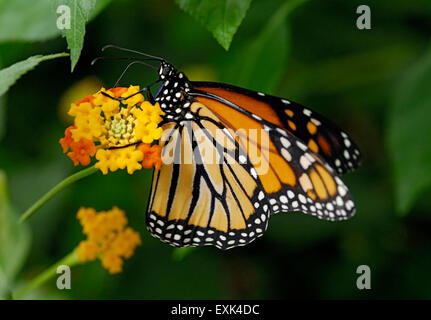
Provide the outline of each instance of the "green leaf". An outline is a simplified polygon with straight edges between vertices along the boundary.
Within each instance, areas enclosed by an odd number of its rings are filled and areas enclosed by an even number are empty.
[[[56,12],[57,6],[55,6],[54,0],[39,0],[35,1],[23,0],[0,0],[0,42],[17,41],[45,41],[59,36],[61,33],[56,24],[58,16]],[[111,0],[97,0],[94,10],[91,10],[92,1],[83,3],[84,12],[90,12],[90,17],[86,20],[90,20],[103,10]],[[65,2],[71,3],[70,0]]]
[[[96,0],[74,0],[79,2],[77,3],[80,4],[81,8],[86,20],[89,21],[90,15],[90,14],[95,7],[96,3]]]
[[[4,294],[10,291],[10,287],[16,275],[20,270],[27,255],[30,243],[30,233],[27,225],[19,223],[16,214],[12,210],[9,199],[6,176],[4,172],[0,170],[0,294]]]
[[[83,46],[84,39],[85,33],[85,26],[91,11],[94,8],[96,0],[53,0],[54,4],[54,9],[61,5],[67,5],[70,9],[70,29],[62,29],[62,34],[66,39],[70,50],[71,64],[71,71],[73,71],[79,59]]]
[[[244,18],[252,0],[176,0],[176,2],[180,8],[195,18],[209,30],[224,49],[228,51],[233,37]]]
[[[69,55],[66,53],[57,53],[59,54],[44,55],[46,56],[40,55],[33,56],[23,61],[18,62],[4,69],[0,70],[0,97],[23,75],[27,72],[31,70],[35,67],[40,63],[44,61],[67,56]]]
[[[431,76],[431,45],[426,54],[411,67],[402,78],[396,88],[388,117],[388,130],[387,135],[389,152],[392,165],[396,194],[396,207],[399,214],[406,214],[423,191],[431,185],[431,127],[429,123],[431,116]]]
[[[233,83],[246,88],[267,93],[273,93],[281,78],[285,70],[289,48],[289,31],[287,25],[287,17],[292,11],[306,0],[294,0],[287,2],[278,9],[252,43],[243,47],[241,51],[237,52],[232,62],[227,66],[224,81]]]

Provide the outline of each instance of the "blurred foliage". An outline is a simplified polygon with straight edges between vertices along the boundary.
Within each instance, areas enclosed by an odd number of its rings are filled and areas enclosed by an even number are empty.
[[[228,66],[224,77],[226,82],[233,81],[238,85],[261,92],[273,93],[276,88],[285,69],[288,54],[289,38],[287,23],[287,17],[290,12],[304,0],[293,0],[285,3],[282,7],[278,8],[253,41],[249,44],[245,45],[239,50],[233,53],[235,57]],[[271,56],[271,60],[266,58]]]
[[[32,233],[31,248],[24,266],[18,274],[18,281],[23,284],[65,254],[83,238],[74,214],[80,206],[92,206],[101,211],[116,205],[126,210],[133,229],[140,230],[143,242],[121,275],[111,276],[95,262],[73,269],[72,290],[58,292],[53,280],[32,297],[120,299],[315,298],[431,298],[431,252],[431,209],[429,184],[430,138],[427,122],[430,110],[429,48],[431,29],[431,2],[427,0],[401,1],[369,1],[372,15],[372,30],[356,29],[356,8],[365,2],[354,0],[308,1],[291,11],[297,1],[273,0],[253,0],[240,28],[230,26],[224,40],[235,37],[228,52],[222,49],[205,29],[172,1],[123,0],[110,2],[87,26],[81,60],[71,75],[66,59],[56,59],[41,65],[20,79],[2,98],[7,114],[7,127],[0,148],[0,166],[9,176],[11,199],[15,211],[22,212],[45,191],[73,171],[72,164],[61,152],[58,140],[63,134],[65,125],[59,118],[58,106],[68,91],[90,76],[95,76],[110,88],[127,63],[106,61],[90,69],[90,61],[100,55],[101,47],[111,43],[165,57],[179,69],[189,71],[191,80],[222,81],[274,94],[300,102],[327,116],[351,134],[362,150],[364,157],[362,168],[343,177],[355,199],[358,214],[347,222],[330,223],[297,213],[273,215],[266,234],[248,246],[224,252],[212,248],[178,251],[150,236],[145,228],[145,215],[152,174],[148,170],[130,176],[122,171],[107,175],[96,174],[77,183],[40,210],[29,222]],[[64,41],[53,27],[56,15],[47,20],[48,10],[42,12],[27,0],[25,6],[29,19],[9,18],[20,14],[15,6],[20,0],[0,1],[0,63],[3,68],[32,55],[64,51]],[[153,71],[134,65],[122,81],[122,85],[151,83],[156,77]],[[362,264],[370,265],[372,275],[372,291],[359,291],[356,287],[356,267]],[[0,248],[9,251],[9,242],[1,241]],[[411,213],[403,217],[396,214],[397,210]],[[184,1],[184,4],[204,2]]]
[[[196,247],[185,247],[183,248],[174,248],[172,255],[173,260],[180,261],[184,260],[187,256],[197,249]]]
[[[9,200],[7,181],[5,173],[0,170],[0,253],[0,296],[10,294],[15,276],[20,270],[22,266],[30,245],[30,236],[28,226],[19,223],[16,214],[12,209]]]
[[[5,132],[6,126],[6,112],[4,102],[4,98],[0,96],[0,141],[1,141]]]
[[[53,54],[44,56],[40,55],[33,56],[23,61],[18,62],[9,67],[0,70],[0,141],[4,135],[6,124],[6,105],[4,101],[3,94],[23,75],[35,67],[41,62],[61,57],[68,56],[64,53],[60,53],[58,54]]]
[[[431,127],[428,122],[431,117],[431,45],[425,55],[416,62],[403,76],[395,91],[391,109],[388,115],[388,146],[392,160],[397,203],[397,209],[402,213],[406,213],[412,206],[421,193],[431,186]]]

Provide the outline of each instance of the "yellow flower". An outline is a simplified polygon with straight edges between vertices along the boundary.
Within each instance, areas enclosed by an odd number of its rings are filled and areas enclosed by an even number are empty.
[[[114,274],[119,273],[122,271],[123,265],[123,260],[117,255],[113,252],[106,252],[103,256],[101,260],[102,262],[102,266],[110,272],[108,273]]]
[[[139,108],[134,108],[132,112],[133,112],[139,123],[144,124],[146,124],[152,122],[157,124],[161,122],[162,119],[161,116],[166,114],[162,111],[158,102],[157,101],[155,105],[153,105],[147,101],[146,101],[141,104]]]
[[[102,266],[112,274],[121,272],[123,267],[124,259],[129,259],[134,253],[137,246],[141,244],[141,239],[139,234],[131,228],[126,226],[128,222],[123,210],[113,206],[112,210],[97,212],[91,208],[82,208],[78,211],[77,216],[83,228],[83,233],[87,236],[87,240],[80,241],[76,251],[81,262],[92,261],[98,258],[102,261]]]
[[[118,167],[121,169],[127,168],[127,170],[129,174],[133,174],[134,171],[142,169],[142,165],[139,162],[143,160],[143,153],[140,151],[136,150],[136,146],[132,146],[126,148],[120,149],[118,154],[117,163]]]
[[[93,105],[91,103],[87,102],[83,102],[78,105],[74,103],[72,103],[70,109],[68,113],[69,115],[74,117],[81,116],[88,116],[93,109]]]
[[[146,124],[142,124],[138,122],[138,124],[136,127],[135,132],[135,136],[144,143],[151,143],[152,141],[160,139],[161,136],[163,132],[162,128],[157,126],[157,124],[150,122],[152,123]]]
[[[98,161],[95,165],[95,167],[101,170],[104,175],[105,175],[110,171],[114,172],[114,171],[118,170],[119,166],[118,167],[117,161],[119,149],[110,149],[112,150],[99,149],[96,154],[96,158]]]
[[[122,101],[125,104],[129,107],[132,107],[141,102],[145,101],[145,100],[144,96],[140,93],[136,94],[140,89],[139,86],[133,86],[131,85],[126,92],[125,92],[120,96],[124,98],[125,97],[133,95],[133,96],[126,100]]]
[[[98,161],[95,165],[95,167],[101,170],[103,174],[107,174],[109,171],[113,172],[119,169],[127,169],[129,174],[133,174],[137,170],[141,170],[142,166],[140,162],[144,159],[144,155],[141,151],[136,149],[136,145],[135,145],[124,148],[110,149],[107,150],[103,149],[99,149],[96,154],[96,158]]]
[[[81,138],[85,138],[91,140],[98,138],[103,135],[106,131],[103,125],[103,119],[98,115],[93,113],[89,117],[83,118],[85,117],[76,117],[75,122],[75,127],[77,128],[71,130],[73,139],[78,142]]]
[[[78,246],[77,252],[78,254],[79,259],[83,262],[88,261],[92,261],[96,260],[99,249],[96,243],[87,241],[81,241]]]
[[[127,259],[133,256],[135,246],[141,243],[140,237],[138,233],[133,230],[132,228],[128,227],[113,240],[111,245],[111,249],[114,253]]]
[[[118,231],[120,231],[124,229],[128,222],[123,210],[122,210],[117,207],[113,207],[110,211],[110,221],[111,225],[110,226],[113,230]]]
[[[90,233],[90,229],[85,229],[89,226],[93,225],[94,222],[96,217],[96,210],[92,208],[87,208],[81,207],[83,208],[80,208],[77,214],[77,218],[80,220],[82,225],[84,226],[83,233],[87,235]]]
[[[79,104],[72,104],[68,114],[75,117],[75,128],[71,130],[72,134],[72,138],[77,142],[82,138],[92,140],[101,136],[105,131],[103,124],[103,119],[99,111],[89,102],[83,102]]]
[[[120,103],[120,102],[114,99],[112,99],[108,97],[101,93],[103,92],[107,94],[112,97],[115,97],[114,93],[108,90],[108,91],[103,88],[102,86],[101,90],[94,95],[94,99],[93,101],[94,105],[99,106],[107,117],[111,116],[111,115],[116,113],[119,111]]]

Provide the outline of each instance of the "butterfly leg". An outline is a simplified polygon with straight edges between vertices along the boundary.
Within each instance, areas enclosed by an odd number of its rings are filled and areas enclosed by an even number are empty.
[[[111,96],[105,92],[101,92],[101,94],[107,97],[117,101],[121,101],[126,100],[134,96],[143,92],[149,88],[146,87],[144,87],[138,91],[137,92],[126,97],[122,97],[116,98]]]
[[[149,102],[154,105],[155,104],[155,100],[153,96],[149,87],[147,87],[146,90],[146,95]]]
[[[101,92],[103,95],[117,101],[121,101],[126,100],[132,97],[145,91],[148,99],[153,105],[155,101],[151,94],[150,89],[153,85],[161,81],[159,80],[157,80],[152,83],[142,88],[138,91],[137,92],[126,97],[122,97],[116,98],[111,96],[105,92]]]

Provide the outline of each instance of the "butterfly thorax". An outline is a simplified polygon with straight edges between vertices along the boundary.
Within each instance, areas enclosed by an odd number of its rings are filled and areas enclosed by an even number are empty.
[[[188,94],[192,85],[183,72],[178,71],[170,64],[166,62],[162,62],[159,72],[159,79],[163,81],[156,94],[155,100],[160,103],[160,106],[166,114],[166,118],[170,120],[181,120],[190,117],[190,107],[193,100]]]

